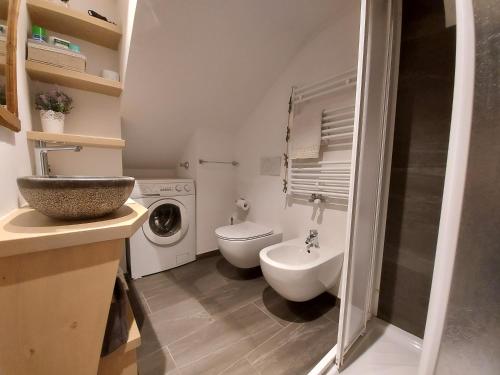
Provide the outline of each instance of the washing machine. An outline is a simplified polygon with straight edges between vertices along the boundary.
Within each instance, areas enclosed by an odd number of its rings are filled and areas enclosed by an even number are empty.
[[[143,224],[142,229],[137,231],[129,240],[128,255],[129,270],[133,279],[173,268],[195,260],[196,254],[195,186],[193,180],[185,179],[172,179],[170,180],[137,180],[131,196],[135,201],[148,208],[148,220]]]

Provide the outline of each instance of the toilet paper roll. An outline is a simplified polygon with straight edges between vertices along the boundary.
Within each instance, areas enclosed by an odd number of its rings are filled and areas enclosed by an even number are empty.
[[[241,198],[235,201],[236,205],[236,206],[243,210],[243,211],[247,211],[249,209],[249,205],[247,201],[245,199]]]

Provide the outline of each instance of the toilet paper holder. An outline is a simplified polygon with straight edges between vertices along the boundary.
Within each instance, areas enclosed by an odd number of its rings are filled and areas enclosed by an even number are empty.
[[[235,201],[235,205],[239,208],[244,211],[248,211],[249,207],[249,203],[243,198],[240,198]]]

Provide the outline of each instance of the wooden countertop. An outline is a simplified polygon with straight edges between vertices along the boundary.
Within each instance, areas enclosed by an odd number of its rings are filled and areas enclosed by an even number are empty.
[[[147,219],[147,209],[130,199],[126,204],[114,213],[105,217],[93,220],[71,221],[61,221],[50,218],[30,208],[23,208],[15,210],[0,220],[0,258],[14,255],[49,250],[66,247],[130,237]]]

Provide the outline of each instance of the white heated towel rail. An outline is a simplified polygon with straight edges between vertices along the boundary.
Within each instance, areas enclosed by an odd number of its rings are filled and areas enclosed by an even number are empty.
[[[321,160],[317,161],[292,160],[289,171],[290,193],[296,195],[304,195],[319,194],[325,198],[347,201],[349,196],[351,165],[350,161]],[[330,148],[331,147],[352,148],[354,129],[354,107],[351,106],[337,108],[327,109],[322,112],[321,139],[323,146]]]
[[[303,160],[291,160],[290,167],[288,171],[288,181],[289,193],[293,195],[309,196],[313,199],[319,195],[324,198],[334,199],[336,204],[347,205],[350,191],[351,171],[351,162],[347,160],[342,161],[328,160],[309,161]],[[352,149],[354,132],[355,106],[346,106],[326,109],[322,112],[321,127],[321,142],[323,150],[338,149]],[[310,100],[348,88],[355,87],[357,78],[356,69],[352,69],[341,74],[333,76],[323,80],[299,87],[294,87],[292,91],[292,104],[304,103]]]
[[[336,147],[343,147],[352,146],[352,141],[354,129],[354,107],[351,106],[324,110],[322,114],[321,135],[321,140],[323,144]]]
[[[325,95],[330,94],[343,89],[357,86],[356,85],[356,69],[352,69],[341,74],[337,75],[300,87],[293,89],[293,103],[295,104],[304,102]]]
[[[298,195],[303,195],[320,194],[325,197],[346,200],[349,195],[350,169],[350,161],[324,161],[312,162],[292,161],[292,165],[290,169],[290,193]]]

